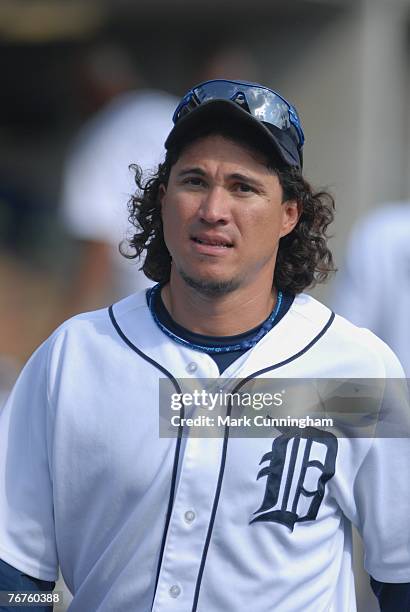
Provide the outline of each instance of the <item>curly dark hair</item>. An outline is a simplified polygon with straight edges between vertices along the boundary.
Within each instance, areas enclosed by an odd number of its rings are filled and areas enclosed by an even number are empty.
[[[334,199],[331,194],[324,190],[315,192],[303,176],[299,169],[285,165],[278,157],[272,157],[272,149],[267,150],[267,143],[248,130],[241,129],[238,135],[238,125],[229,126],[225,121],[223,125],[205,127],[168,151],[164,162],[160,164],[156,173],[145,181],[141,168],[134,164],[129,167],[135,172],[136,193],[129,200],[129,220],[136,231],[128,241],[133,253],[126,252],[122,244],[120,248],[121,252],[126,258],[132,259],[139,258],[146,250],[146,256],[142,269],[148,278],[158,282],[165,283],[169,280],[171,267],[171,257],[164,240],[159,193],[161,184],[167,186],[171,169],[185,148],[193,141],[211,134],[218,134],[244,146],[251,152],[264,154],[267,167],[275,172],[283,189],[283,201],[296,200],[302,212],[296,227],[287,235],[280,239],[273,281],[273,285],[278,289],[294,295],[325,281],[335,270],[332,254],[327,245],[327,229],[334,217]]]

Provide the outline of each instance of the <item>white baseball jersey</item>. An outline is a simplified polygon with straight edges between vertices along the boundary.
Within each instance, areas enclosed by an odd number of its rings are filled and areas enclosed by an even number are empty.
[[[408,377],[410,377],[410,287],[410,202],[397,202],[384,205],[363,219],[355,226],[348,244],[344,265],[336,278],[334,304],[335,310],[357,325],[366,327],[372,330],[390,346],[398,356]]]
[[[111,309],[77,316],[61,326],[30,358],[0,418],[0,558],[28,574],[46,580],[56,579],[58,564],[73,595],[70,612],[121,612],[125,610],[165,612],[352,612],[356,609],[352,568],[351,522],[364,536],[366,570],[378,581],[410,582],[409,509],[409,475],[410,447],[408,439],[339,438],[336,445],[281,439],[282,465],[275,440],[264,438],[188,438],[184,440],[158,437],[158,388],[160,378],[218,378],[219,372],[212,357],[174,343],[154,324],[143,291],[119,302]],[[369,331],[356,328],[307,295],[297,296],[287,314],[256,346],[233,363],[222,375],[226,378],[402,377],[401,365],[387,346]],[[267,478],[258,474],[276,452],[271,468],[274,477],[276,460],[276,499],[269,507]],[[318,496],[318,478],[328,464],[334,464],[334,473]]]

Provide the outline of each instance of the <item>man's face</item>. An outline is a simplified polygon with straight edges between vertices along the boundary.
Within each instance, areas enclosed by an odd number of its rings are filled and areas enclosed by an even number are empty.
[[[167,247],[172,257],[172,275],[177,274],[190,285],[209,295],[226,293],[247,285],[272,284],[279,239],[294,229],[298,219],[297,203],[293,202],[283,202],[283,192],[278,178],[274,172],[266,167],[266,161],[263,156],[219,135],[211,135],[193,142],[184,150],[171,170],[168,185],[162,189],[161,201],[164,236]]]

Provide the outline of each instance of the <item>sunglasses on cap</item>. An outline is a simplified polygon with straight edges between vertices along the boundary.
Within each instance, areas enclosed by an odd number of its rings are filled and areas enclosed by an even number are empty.
[[[217,79],[200,83],[187,92],[178,105],[173,116],[174,125],[177,126],[178,122],[200,106],[213,101],[225,101],[236,104],[258,122],[268,129],[280,149],[286,148],[286,160],[292,165],[302,166],[302,150],[305,139],[298,113],[293,105],[276,92],[264,86],[254,83],[243,81]],[[290,149],[296,149],[296,158],[294,154],[289,157]]]

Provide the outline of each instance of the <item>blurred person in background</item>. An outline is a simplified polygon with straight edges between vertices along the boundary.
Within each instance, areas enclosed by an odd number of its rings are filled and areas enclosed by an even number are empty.
[[[127,54],[117,46],[107,44],[97,46],[88,53],[81,67],[80,76],[83,87],[87,91],[88,110],[93,111],[100,109],[86,123],[77,136],[67,157],[62,181],[61,210],[62,221],[68,233],[78,241],[80,248],[61,319],[81,310],[97,307],[150,285],[149,281],[138,269],[142,264],[126,260],[119,252],[119,244],[126,238],[127,224],[126,208],[128,199],[135,188],[133,174],[129,169],[130,164],[139,160],[144,171],[148,171],[157,165],[165,153],[163,143],[171,127],[172,112],[176,105],[176,99],[164,91],[144,89]]]
[[[344,263],[336,279],[333,299],[335,311],[339,313],[359,326],[369,328],[386,342],[397,354],[408,377],[410,376],[410,207],[408,202],[394,202],[382,206],[361,219],[353,228],[348,244]]]

